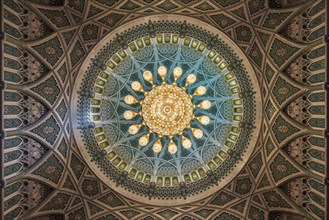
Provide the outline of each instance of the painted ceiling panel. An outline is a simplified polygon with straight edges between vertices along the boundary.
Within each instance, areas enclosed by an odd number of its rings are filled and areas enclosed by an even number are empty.
[[[2,18],[5,37],[2,42],[2,78],[4,85],[2,96],[3,144],[2,177],[4,181],[1,219],[212,219],[325,219],[325,140],[324,136],[326,112],[324,83],[326,78],[324,41],[326,12],[324,0],[247,0],[199,0],[124,0],[4,0]]]

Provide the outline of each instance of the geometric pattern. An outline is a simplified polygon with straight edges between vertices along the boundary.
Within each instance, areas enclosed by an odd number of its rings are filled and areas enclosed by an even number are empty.
[[[25,1],[4,0],[2,17],[4,34],[1,61],[3,68],[1,73],[3,96],[1,115],[3,126],[1,132],[2,143],[1,153],[6,160],[2,162],[2,194],[1,219],[209,219],[325,219],[325,193],[323,181],[325,174],[325,105],[323,84],[325,79],[325,53],[323,37],[325,33],[325,1],[319,0],[272,1],[260,0],[245,1],[239,0],[214,1],[172,0],[114,1],[100,0],[54,0],[50,1],[30,0]],[[100,39],[131,20],[156,14],[175,14],[185,16],[187,23],[190,17],[201,20],[222,31],[243,50],[253,67],[262,90],[263,116],[262,130],[254,151],[244,168],[224,188],[201,200],[182,205],[175,205],[175,200],[170,200],[171,207],[154,206],[148,199],[144,201],[134,201],[115,192],[98,179],[82,158],[80,150],[72,135],[70,119],[66,116],[70,110],[71,99],[70,95],[83,60]],[[32,120],[27,116],[40,115]],[[11,111],[11,106],[19,107]]]

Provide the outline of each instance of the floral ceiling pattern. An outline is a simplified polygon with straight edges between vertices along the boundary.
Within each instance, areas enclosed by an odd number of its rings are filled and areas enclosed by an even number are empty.
[[[325,193],[323,181],[325,173],[325,92],[323,86],[325,79],[325,47],[323,39],[325,32],[325,1],[317,0],[270,0],[213,0],[209,1],[195,0],[124,0],[4,0],[2,17],[4,36],[3,40],[2,75],[3,156],[2,219],[212,219],[325,219]],[[260,89],[258,93],[262,111],[260,127],[242,119],[237,128],[244,130],[258,129],[258,137],[253,147],[249,149],[250,157],[232,180],[211,194],[189,202],[189,194],[197,193],[199,189],[186,193],[188,184],[201,177],[202,170],[181,179],[176,191],[186,197],[186,203],[175,205],[175,199],[162,194],[157,196],[173,205],[154,205],[151,191],[158,188],[147,181],[147,175],[140,177],[148,190],[143,199],[135,200],[119,192],[129,177],[123,172],[117,172],[114,188],[98,175],[92,165],[105,154],[95,153],[87,161],[81,150],[81,142],[77,141],[77,131],[83,133],[97,128],[98,119],[111,115],[111,99],[102,106],[95,101],[94,122],[86,121],[78,125],[74,121],[73,105],[78,97],[89,102],[85,105],[79,105],[80,111],[84,112],[97,92],[84,89],[75,90],[77,82],[84,76],[81,72],[82,65],[99,42],[113,32],[122,30],[126,25],[139,19],[167,15],[167,22],[175,22],[169,17],[185,16],[186,22],[176,22],[177,30],[158,32],[159,22],[139,23],[141,29],[142,24],[146,31],[131,30],[134,36],[133,40],[122,34],[116,35],[115,42],[119,49],[112,48],[120,62],[125,55],[119,50],[130,47],[134,39],[136,50],[141,48],[138,39],[142,39],[142,45],[147,46],[147,38],[156,39],[160,34],[163,38],[162,54],[173,54],[191,63],[195,54],[211,50],[218,45],[217,36],[197,38],[196,26],[189,26],[194,18],[226,34],[234,44],[242,50],[247,62],[251,64]],[[173,42],[176,35],[184,42],[185,37],[193,37],[204,44],[204,50],[199,44],[195,49],[192,42],[183,50],[178,50]],[[225,157],[239,159],[239,154],[224,148],[225,152],[216,159],[211,157],[213,166],[218,166]],[[145,47],[132,58],[139,57],[135,63],[142,62],[153,52]],[[221,120],[234,116],[236,107],[226,107],[234,112],[221,111]],[[243,90],[239,96],[242,100],[256,95],[250,90]],[[104,91],[107,95],[123,82],[108,84]],[[95,85],[102,89],[102,82],[109,80],[106,75],[100,75]],[[229,94],[227,84],[216,84],[223,89],[222,97]],[[122,162],[112,158],[112,164],[118,163],[118,170],[126,168]],[[93,65],[101,69],[105,64],[94,58]],[[109,68],[118,63],[115,56],[111,57],[112,63],[106,63]],[[206,177],[215,185],[219,183],[210,175]],[[156,68],[151,65],[147,69],[156,74]],[[211,88],[204,98],[211,100]],[[211,120],[213,112],[203,111]],[[86,77],[86,85],[96,79]],[[170,43],[166,44],[166,34],[170,34]],[[225,68],[237,68],[239,62]],[[234,142],[235,129],[229,141]],[[166,176],[158,184],[166,184]],[[204,169],[211,169],[212,165],[206,164]],[[148,172],[146,167],[140,166],[144,173]],[[224,100],[214,105],[225,105]],[[108,147],[99,141],[99,147]],[[231,82],[229,74],[224,80]],[[127,61],[121,70],[130,65]],[[105,114],[96,109],[106,109]],[[123,91],[121,99],[128,94]],[[183,76],[188,70],[183,68]],[[175,184],[173,177],[169,183]],[[136,170],[134,177],[139,178]]]

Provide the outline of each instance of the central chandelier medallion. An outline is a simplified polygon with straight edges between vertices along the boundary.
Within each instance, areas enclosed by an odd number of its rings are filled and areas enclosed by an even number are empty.
[[[132,135],[142,134],[141,129],[143,126],[147,127],[148,132],[140,137],[138,142],[140,146],[144,147],[148,144],[153,144],[152,148],[155,153],[161,153],[163,146],[165,142],[170,154],[176,154],[179,145],[187,149],[192,147],[192,141],[187,137],[186,133],[191,132],[196,139],[203,138],[203,131],[198,127],[191,127],[191,121],[196,120],[203,126],[210,124],[210,118],[204,115],[196,117],[194,114],[194,108],[200,108],[206,110],[211,107],[211,102],[207,100],[198,101],[195,96],[201,97],[206,94],[207,90],[205,86],[198,86],[193,93],[188,93],[187,87],[195,83],[197,79],[194,74],[187,75],[185,82],[177,83],[177,80],[182,76],[183,72],[182,67],[174,67],[173,72],[174,82],[170,83],[166,82],[167,68],[161,65],[158,69],[158,74],[162,80],[161,84],[154,84],[154,78],[153,73],[147,70],[143,74],[144,84],[148,81],[152,86],[150,90],[144,89],[141,82],[137,81],[132,82],[131,87],[133,91],[145,94],[143,100],[139,101],[138,98],[132,95],[127,95],[124,100],[126,104],[131,105],[139,104],[141,107],[139,113],[131,110],[126,110],[123,115],[126,120],[131,120],[139,114],[143,119],[142,123],[131,125],[127,131]],[[156,142],[150,143],[150,135],[157,135]],[[169,142],[164,140],[169,138]],[[199,104],[194,104],[199,101]]]

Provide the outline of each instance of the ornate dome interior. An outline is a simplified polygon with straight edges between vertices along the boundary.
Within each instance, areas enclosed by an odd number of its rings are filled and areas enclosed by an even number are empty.
[[[99,220],[126,219],[160,220],[171,219],[216,219],[220,220],[259,219],[279,220],[284,219],[326,219],[325,175],[326,121],[325,62],[326,5],[324,0],[210,0],[123,0],[3,0],[1,13],[3,37],[1,46],[3,50],[1,79],[2,99],[2,144],[1,219],[95,219]]]

